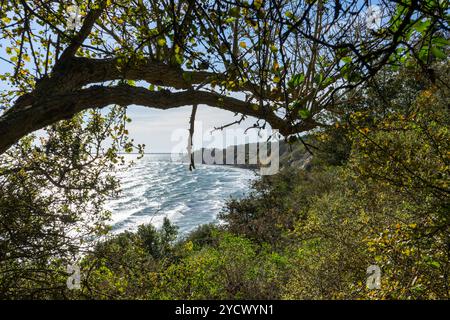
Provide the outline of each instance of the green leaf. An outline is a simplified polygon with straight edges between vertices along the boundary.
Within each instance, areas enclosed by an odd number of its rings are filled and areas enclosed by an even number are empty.
[[[440,263],[437,261],[430,261],[429,264],[430,265],[436,268],[440,268]]]
[[[427,59],[429,52],[429,48],[428,46],[424,46],[420,49],[419,54],[419,59],[423,61],[425,61]]]
[[[333,83],[334,81],[335,80],[331,77],[327,77],[323,82],[323,85],[326,86],[327,86]]]
[[[419,21],[414,24],[413,28],[417,31],[421,33],[422,33],[430,26],[431,22],[430,20],[427,20],[423,21]]]
[[[225,22],[228,23],[232,23],[237,19],[234,17],[227,17],[229,18],[225,19]]]
[[[303,83],[305,79],[305,75],[303,74],[295,74],[288,83],[288,86],[291,87],[296,87]]]
[[[10,18],[5,16],[6,17],[1,18],[1,19],[5,24],[9,24],[11,21],[11,19]]]
[[[350,56],[346,56],[342,58],[341,59],[344,63],[349,64],[352,62],[352,57]]]
[[[254,0],[253,3],[254,7],[258,10],[260,9],[263,3],[263,1],[261,0]]]
[[[176,63],[180,65],[183,64],[183,56],[179,54],[175,54],[175,59]]]
[[[233,7],[235,8],[231,8],[229,12],[230,16],[234,17],[235,18],[239,17],[240,15],[240,8],[238,7]]]
[[[450,45],[450,40],[447,39],[442,37],[435,37],[437,38],[433,38],[432,43],[437,46],[439,47],[448,46]]]
[[[303,119],[306,119],[310,117],[310,111],[307,109],[300,109],[298,112],[299,116]]]
[[[322,74],[318,74],[314,76],[314,81],[318,84],[320,84],[321,83],[323,79],[323,75]]]
[[[447,57],[445,53],[437,47],[433,46],[431,49],[432,54],[436,57],[440,59],[445,59]]]

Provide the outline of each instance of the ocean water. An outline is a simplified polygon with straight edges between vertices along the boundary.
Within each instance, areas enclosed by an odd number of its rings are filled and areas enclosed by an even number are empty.
[[[164,217],[168,218],[179,227],[180,235],[184,235],[193,230],[199,225],[212,222],[217,222],[217,214],[221,212],[227,199],[243,197],[249,190],[250,182],[257,177],[253,171],[229,166],[211,165],[198,165],[192,172],[188,170],[188,164],[172,160],[171,155],[145,155],[141,160],[135,160],[135,165],[116,174],[122,183],[122,192],[119,198],[109,201],[106,206],[112,213],[112,219],[111,223],[113,233],[118,233],[126,230],[135,231],[140,224],[151,223],[157,227],[161,227]]]

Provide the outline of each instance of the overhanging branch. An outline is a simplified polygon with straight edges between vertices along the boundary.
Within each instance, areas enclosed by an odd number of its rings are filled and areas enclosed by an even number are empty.
[[[19,108],[13,108],[0,117],[0,155],[21,138],[26,135],[58,121],[71,118],[76,113],[93,108],[101,108],[114,104],[126,106],[134,104],[159,109],[167,109],[190,105],[206,105],[266,120],[274,129],[278,129],[282,135],[288,135],[296,132],[310,130],[318,125],[312,120],[294,126],[276,115],[267,107],[262,108],[257,105],[231,97],[224,96],[216,93],[196,90],[188,90],[180,92],[160,91],[151,91],[144,88],[124,85],[109,87],[95,86],[46,98],[42,98],[30,105]]]

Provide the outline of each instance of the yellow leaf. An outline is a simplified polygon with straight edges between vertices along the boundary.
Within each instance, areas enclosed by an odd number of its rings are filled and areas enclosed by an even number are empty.
[[[163,46],[166,44],[166,40],[164,38],[160,38],[160,40],[159,38],[157,42],[158,44],[158,45],[162,47]]]
[[[279,66],[278,62],[275,61],[273,65],[273,68],[276,72],[279,68]]]
[[[243,41],[239,43],[239,46],[245,49],[247,46],[246,42]]]

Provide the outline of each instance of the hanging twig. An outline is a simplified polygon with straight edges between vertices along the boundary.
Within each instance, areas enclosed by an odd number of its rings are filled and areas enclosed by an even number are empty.
[[[195,119],[198,106],[199,105],[193,105],[193,106],[190,118],[189,138],[188,141],[188,147],[187,147],[189,159],[190,159],[190,163],[189,170],[191,171],[195,168],[194,155],[192,151],[193,147],[193,138],[195,127]]]

